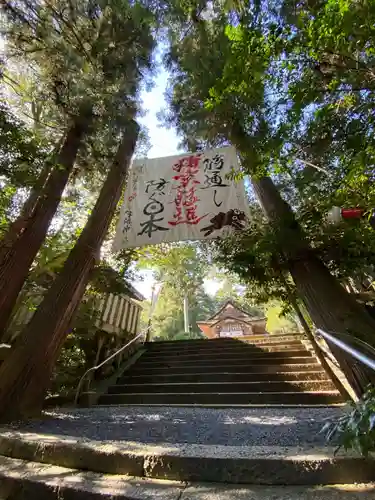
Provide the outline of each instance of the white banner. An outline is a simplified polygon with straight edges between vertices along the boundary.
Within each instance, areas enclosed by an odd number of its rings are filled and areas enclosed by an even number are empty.
[[[124,248],[175,241],[207,239],[221,236],[231,230],[240,230],[245,227],[248,214],[248,203],[246,199],[243,181],[237,182],[228,179],[226,174],[233,170],[239,170],[235,148],[227,147],[202,152],[155,159],[136,160],[132,165],[114,243],[114,252]]]

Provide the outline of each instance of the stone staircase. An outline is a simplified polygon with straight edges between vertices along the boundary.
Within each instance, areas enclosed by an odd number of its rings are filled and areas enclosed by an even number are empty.
[[[105,425],[110,423],[112,408],[60,411],[52,419],[21,425],[16,429],[0,429],[0,500],[235,500],[370,500],[375,498],[375,459],[370,457],[366,459],[352,454],[334,454],[334,448],[311,446],[254,446],[246,442],[235,445],[205,445],[163,442],[149,443],[145,441],[98,439],[98,412],[102,412],[101,433],[106,431]],[[142,409],[129,407],[118,410],[111,416],[125,421],[129,412],[134,424],[142,415]],[[209,411],[228,424],[235,415],[225,410],[190,409],[196,413]],[[154,409],[143,416],[148,416],[148,436],[152,435],[155,422],[165,414]],[[182,415],[187,409],[178,408],[178,414],[167,414],[180,428],[190,415]],[[245,411],[257,412],[259,421],[267,420],[267,410],[254,409]],[[63,426],[78,420],[74,428],[70,425],[70,436],[62,434]],[[307,407],[311,417],[323,409]],[[89,427],[93,435],[91,439],[82,437]],[[296,410],[281,409],[290,413]],[[241,413],[246,410],[230,410]]]
[[[364,457],[325,446],[324,438],[319,432],[327,418],[334,419],[343,413],[342,399],[316,358],[298,334],[249,338],[147,343],[144,352],[93,407],[57,409],[40,419],[27,422],[17,422],[0,429],[0,500],[295,500],[370,500],[375,498],[375,456]]]
[[[243,407],[260,405],[275,406],[297,406],[301,405],[316,406],[323,406],[342,403],[342,397],[320,364],[314,353],[305,346],[300,335],[264,335],[255,337],[227,338],[204,340],[192,340],[173,342],[153,342],[145,345],[145,352],[98,401],[98,405],[169,405],[184,406],[195,405],[217,407]]]

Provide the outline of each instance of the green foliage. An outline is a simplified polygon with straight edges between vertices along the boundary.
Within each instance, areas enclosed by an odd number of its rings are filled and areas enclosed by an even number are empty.
[[[177,295],[183,298],[185,294],[192,296],[197,288],[203,284],[203,281],[208,268],[207,263],[202,257],[197,246],[182,243],[184,244],[163,244],[156,246],[145,248],[139,251],[137,266],[144,269],[153,269],[155,280],[168,284],[171,288],[175,290]]]
[[[240,154],[242,175],[249,174],[255,178],[266,173],[270,174],[284,198],[291,206],[308,244],[334,275],[343,281],[354,278],[361,282],[366,276],[375,274],[374,265],[375,241],[371,227],[364,220],[329,226],[325,220],[327,212],[333,205],[374,207],[374,106],[375,88],[373,83],[375,10],[370,2],[301,2],[296,10],[295,2],[262,2],[260,11],[258,2],[252,2],[212,7],[210,16],[198,16],[181,38],[170,35],[171,46],[167,59],[171,71],[170,88],[167,94],[169,107],[162,116],[167,124],[176,126],[186,146],[199,148],[233,143]],[[287,267],[280,253],[283,242],[291,240],[291,233],[284,225],[270,226],[251,198],[252,223],[245,234],[207,245],[215,262],[240,276],[252,297],[261,303],[273,298],[290,303],[282,275]]]
[[[371,388],[367,392],[358,402],[352,404],[352,410],[341,416],[336,420],[327,422],[321,432],[325,434],[328,442],[339,442],[338,450],[342,447],[346,450],[352,449],[366,456],[375,451],[375,389]]]
[[[47,146],[46,141],[44,141],[26,127],[21,121],[17,119],[9,108],[3,102],[0,105],[0,178],[16,187],[32,186],[35,182],[40,170],[41,166],[47,155]]]
[[[171,339],[180,338],[184,328],[183,300],[186,294],[189,302],[189,320],[191,331],[188,335],[191,339],[201,335],[196,323],[197,318],[212,311],[213,306],[209,296],[203,291],[203,283],[208,270],[208,263],[204,259],[198,246],[186,244],[163,244],[157,246],[145,248],[139,252],[137,264],[137,268],[152,270],[154,277],[162,286],[152,320],[152,337]]]
[[[272,301],[266,305],[266,315],[267,321],[266,326],[266,330],[271,333],[286,333],[297,332],[299,331],[298,326],[294,318],[290,313],[286,313],[284,309],[282,304],[276,301]]]
[[[37,64],[41,76],[46,82],[45,88],[51,101],[63,112],[71,116],[80,112],[83,107],[95,106],[95,116],[107,119],[116,115],[116,119],[125,118],[137,92],[137,83],[145,70],[151,67],[151,57],[154,41],[150,28],[154,23],[154,16],[148,6],[139,2],[132,3],[125,0],[110,0],[103,2],[58,0],[45,2],[34,2],[22,1],[15,4],[11,1],[6,1],[3,6],[9,22],[5,29],[8,47],[8,57],[24,58]]]

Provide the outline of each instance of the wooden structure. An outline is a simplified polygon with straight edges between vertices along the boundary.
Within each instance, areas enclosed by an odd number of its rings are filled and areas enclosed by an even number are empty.
[[[98,309],[99,316],[95,324],[101,329],[109,333],[114,333],[120,336],[123,331],[129,334],[134,334],[139,333],[138,328],[139,320],[142,309],[140,302],[144,298],[132,287],[131,292],[127,295],[106,294],[100,301]]]
[[[220,310],[211,317],[205,321],[201,321],[197,322],[198,327],[207,338],[236,337],[266,334],[266,317],[257,317],[252,315],[243,309],[231,300],[228,300],[220,309]]]
[[[138,333],[139,320],[142,309],[141,302],[145,299],[130,283],[126,281],[126,286],[129,291],[125,294],[118,294],[106,293],[100,296],[93,304],[93,320],[98,330],[104,333],[116,336],[120,339],[124,337],[129,338]],[[8,335],[7,342],[12,343],[18,334],[29,321],[38,305],[42,300],[43,296],[34,295],[32,307],[25,305],[20,306],[14,315],[7,331]],[[87,297],[84,295],[82,302],[86,301]]]

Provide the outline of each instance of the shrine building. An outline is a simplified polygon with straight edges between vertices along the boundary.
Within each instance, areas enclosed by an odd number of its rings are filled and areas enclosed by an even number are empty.
[[[231,337],[236,337],[267,334],[266,329],[266,318],[253,316],[251,313],[247,312],[229,299],[220,309],[219,311],[205,321],[199,321],[196,323],[206,338]]]

